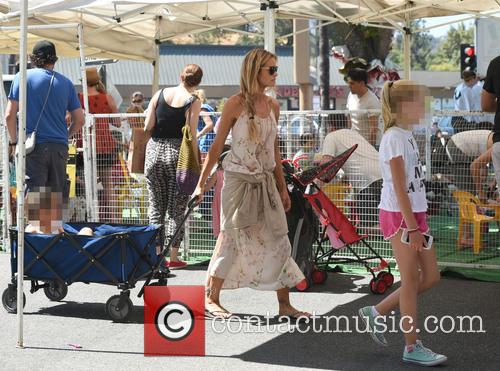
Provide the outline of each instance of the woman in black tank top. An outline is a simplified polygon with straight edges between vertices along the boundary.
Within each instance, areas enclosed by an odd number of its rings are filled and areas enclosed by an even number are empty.
[[[177,87],[161,90],[155,93],[149,104],[145,124],[145,131],[151,132],[151,137],[146,148],[145,175],[149,198],[148,214],[150,224],[164,224],[165,228],[158,238],[157,247],[157,253],[167,247],[175,231],[180,227],[181,231],[176,239],[171,242],[170,261],[166,263],[170,269],[181,268],[187,264],[178,259],[178,252],[180,244],[184,236],[184,226],[182,219],[190,196],[179,190],[176,181],[176,171],[180,147],[182,140],[182,129],[186,122],[190,125],[191,133],[196,133],[201,104],[199,100],[193,99],[193,94],[200,82],[203,74],[199,66],[192,64],[186,66],[181,75],[181,82]],[[193,140],[193,150],[198,154],[197,142]]]

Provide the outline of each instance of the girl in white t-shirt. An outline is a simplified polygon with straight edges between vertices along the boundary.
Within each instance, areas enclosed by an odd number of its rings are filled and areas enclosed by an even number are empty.
[[[401,80],[394,82],[387,82],[384,86],[382,94],[382,114],[384,121],[384,134],[380,143],[379,157],[383,181],[379,215],[381,229],[385,239],[390,241],[401,275],[401,287],[389,295],[377,305],[361,308],[358,312],[370,329],[370,335],[377,343],[386,346],[384,317],[399,306],[401,317],[401,329],[404,333],[406,345],[403,354],[403,361],[428,366],[444,363],[447,358],[424,347],[421,341],[417,339],[417,298],[418,294],[429,289],[439,281],[440,277],[434,249],[428,249],[424,235],[428,230],[426,210],[427,206],[424,178],[417,145],[412,133],[413,126],[418,124],[425,116],[427,98],[430,94],[427,88],[410,81]],[[404,229],[409,236],[409,243],[401,242]]]

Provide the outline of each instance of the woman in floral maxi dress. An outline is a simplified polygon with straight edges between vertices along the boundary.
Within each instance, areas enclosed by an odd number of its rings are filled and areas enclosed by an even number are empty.
[[[277,125],[279,114],[279,104],[276,99],[265,95],[266,88],[275,86],[277,74],[277,56],[263,49],[254,49],[247,54],[243,63],[240,81],[241,91],[230,98],[225,104],[216,138],[206,158],[199,182],[194,194],[201,202],[205,183],[223,148],[224,142],[230,131],[232,135],[231,151],[223,161],[224,181],[222,192],[221,229],[207,274],[205,309],[215,316],[226,318],[232,315],[220,303],[220,292],[222,288],[230,289],[243,287],[276,291],[279,305],[279,315],[294,318],[311,315],[293,308],[289,299],[289,288],[303,280],[304,276],[292,258],[285,213],[290,209],[290,200],[284,179],[280,162],[281,158],[278,146]]]

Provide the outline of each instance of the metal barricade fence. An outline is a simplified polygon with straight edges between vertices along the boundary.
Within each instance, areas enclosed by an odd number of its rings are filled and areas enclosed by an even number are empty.
[[[466,163],[470,158],[460,159],[460,163],[452,163],[448,149],[453,147],[448,144],[455,131],[470,132],[470,138],[464,141],[477,152],[487,147],[481,143],[473,144],[480,133],[474,130],[491,128],[490,116],[477,112],[433,111],[433,120],[424,127],[416,129],[414,136],[417,141],[425,171],[431,232],[435,238],[434,244],[440,264],[470,267],[500,268],[500,242],[498,228],[500,221],[500,208],[487,200],[478,200],[475,215],[486,215],[478,232],[466,215],[459,212],[471,203],[458,198],[458,190],[471,192],[473,198],[479,191],[466,170],[471,166]],[[87,148],[78,150],[75,177],[76,189],[70,200],[69,211],[65,219],[76,221],[91,220],[104,222],[148,224],[148,194],[143,174],[130,174],[127,167],[128,148],[133,127],[143,127],[144,114],[92,115]],[[383,240],[379,229],[377,208],[381,185],[377,155],[371,148],[360,145],[347,166],[328,184],[321,184],[321,188],[358,229],[360,233],[368,235],[367,240],[383,257],[392,258],[392,253],[389,243]],[[301,157],[300,166],[306,168],[320,161],[323,153],[341,148],[356,140],[351,130],[341,130],[348,127],[352,112],[346,111],[286,111],[281,113],[278,124],[279,142],[282,157],[291,159]],[[185,239],[182,247],[184,258],[208,258],[214,249],[216,238],[213,232],[213,211],[214,189],[205,194],[204,200],[188,219]],[[493,168],[485,164],[481,169],[481,175],[487,185],[493,175]],[[87,155],[95,171],[88,171],[82,165],[83,154]],[[325,137],[332,132],[329,148],[324,148]],[[377,116],[380,111],[370,110],[357,112]],[[480,234],[480,248],[473,238],[475,232]],[[86,197],[85,187],[91,187],[91,200]],[[459,146],[458,137],[454,137],[453,151]],[[492,199],[492,190],[485,190]],[[476,122],[478,116],[486,121]],[[368,253],[361,248],[358,254]]]

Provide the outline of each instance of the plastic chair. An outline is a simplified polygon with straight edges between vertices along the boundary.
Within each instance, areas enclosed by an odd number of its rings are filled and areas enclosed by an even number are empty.
[[[350,187],[348,183],[342,182],[335,183],[329,183],[322,186],[321,189],[335,205],[345,213],[347,212],[348,201],[349,199]]]
[[[118,160],[120,171],[119,169],[115,177],[118,180],[116,188],[118,201],[118,209],[120,212],[120,219],[123,218],[128,220],[139,219],[139,221],[144,221],[147,217],[147,204],[145,186],[144,181],[137,181],[131,178],[130,174],[128,171],[126,163],[122,153],[119,153]],[[123,211],[127,208],[129,213],[128,217],[123,217]]]
[[[460,191],[458,190],[453,192],[453,197],[456,199],[459,206],[459,228],[457,244],[457,248],[460,248],[463,235],[464,229],[468,224],[472,225],[473,231],[473,250],[474,254],[478,254],[482,246],[481,231],[482,233],[482,225],[495,220],[494,218],[478,213],[477,208],[481,206],[479,199],[470,193],[465,191]]]

